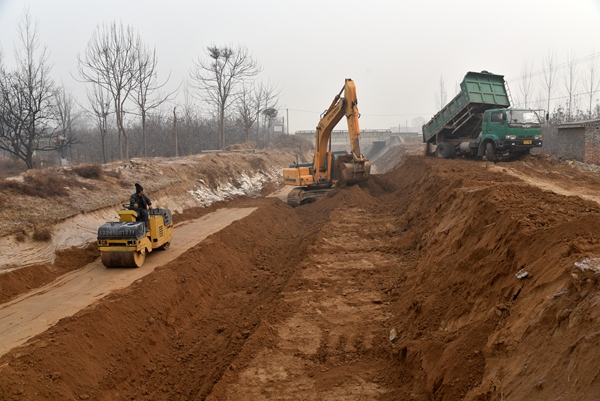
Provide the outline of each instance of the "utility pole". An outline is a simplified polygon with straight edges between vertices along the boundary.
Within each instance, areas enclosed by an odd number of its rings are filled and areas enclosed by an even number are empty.
[[[289,111],[290,110],[286,109],[286,115],[287,123],[286,121],[287,126],[286,131],[288,135],[290,134],[289,129]]]
[[[175,157],[178,157],[178,143],[177,126],[176,107],[174,107],[173,112],[173,119],[174,117],[173,124],[173,129],[175,141]]]

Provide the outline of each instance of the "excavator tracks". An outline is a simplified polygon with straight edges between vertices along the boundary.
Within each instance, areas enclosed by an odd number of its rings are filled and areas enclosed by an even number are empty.
[[[305,204],[314,202],[323,197],[327,195],[331,190],[331,188],[310,189],[306,187],[298,187],[291,190],[288,195],[287,202],[290,206],[295,207]]]

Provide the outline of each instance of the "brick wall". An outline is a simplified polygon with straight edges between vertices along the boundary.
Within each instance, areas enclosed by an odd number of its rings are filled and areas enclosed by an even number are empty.
[[[584,154],[585,156],[584,161],[585,163],[600,164],[600,125],[589,125],[585,127],[585,145]]]

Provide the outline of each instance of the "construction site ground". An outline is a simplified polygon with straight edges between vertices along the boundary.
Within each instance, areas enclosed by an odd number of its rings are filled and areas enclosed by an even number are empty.
[[[0,400],[495,400],[600,400],[600,366],[597,362],[600,339],[600,214],[600,178],[593,167],[563,162],[539,155],[507,163],[425,157],[420,146],[399,144],[373,160],[377,172],[367,183],[335,189],[318,202],[291,209],[280,192],[280,170],[295,158],[294,151],[198,156],[173,160],[147,160],[104,166],[102,177],[81,179],[59,169],[53,173],[71,181],[67,194],[46,197],[18,194],[9,185],[0,190],[1,217],[0,260]],[[155,204],[173,209],[176,224],[172,249],[151,255],[140,269],[105,269],[98,260],[93,231],[126,201],[135,181],[141,181]],[[53,233],[48,242],[33,241],[33,231],[43,228]]]

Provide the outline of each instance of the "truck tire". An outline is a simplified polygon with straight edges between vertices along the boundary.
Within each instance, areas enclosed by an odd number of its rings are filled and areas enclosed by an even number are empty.
[[[451,143],[443,142],[442,142],[437,145],[436,150],[436,155],[438,158],[442,158],[446,159],[455,157],[455,151],[454,147]]]
[[[495,147],[493,143],[492,142],[488,142],[486,145],[485,150],[485,156],[488,161],[493,162],[496,160],[495,153]]]

